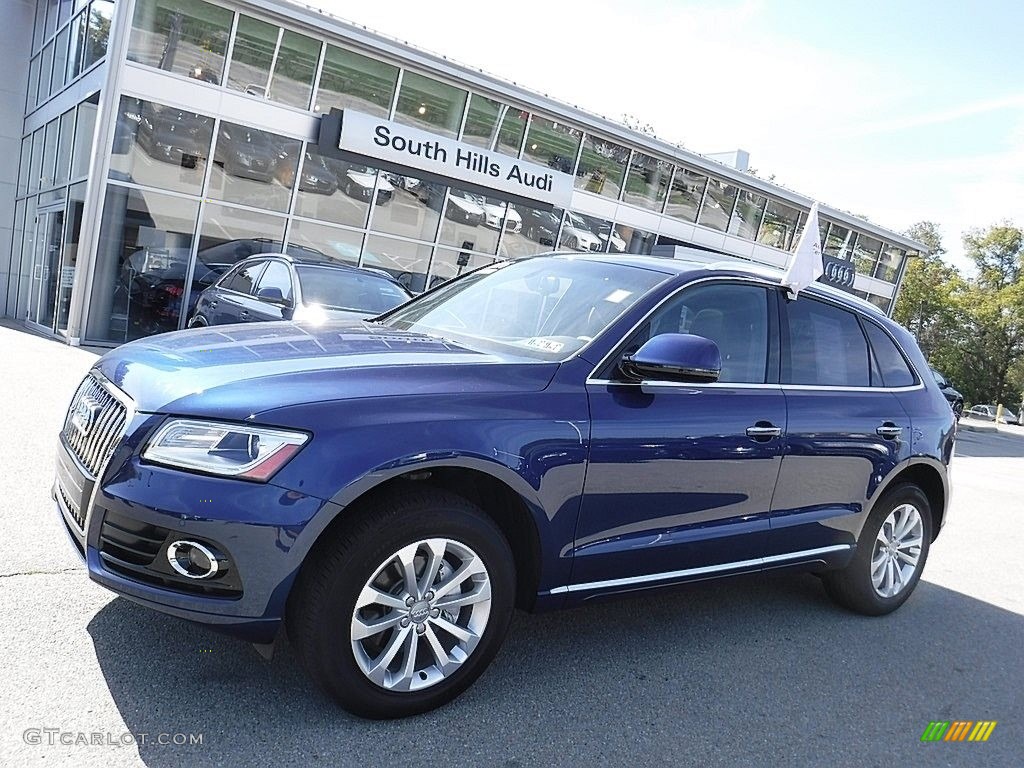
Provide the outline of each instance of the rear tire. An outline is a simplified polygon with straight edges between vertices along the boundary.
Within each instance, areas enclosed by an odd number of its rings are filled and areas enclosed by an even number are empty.
[[[915,589],[925,566],[932,537],[932,517],[928,497],[914,484],[901,484],[886,492],[874,506],[863,528],[854,557],[845,569],[823,573],[822,578],[826,591],[835,602],[851,611],[872,616],[884,615],[898,609]]]
[[[325,535],[302,568],[287,615],[289,637],[309,675],[345,709],[359,716],[376,719],[403,717],[429,711],[454,699],[482,674],[496,654],[506,633],[514,603],[516,582],[513,555],[500,529],[474,505],[452,493],[411,485],[377,497]]]

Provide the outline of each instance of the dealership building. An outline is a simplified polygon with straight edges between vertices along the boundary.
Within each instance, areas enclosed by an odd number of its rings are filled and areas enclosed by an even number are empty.
[[[259,252],[284,251],[386,270],[417,292],[485,263],[555,250],[679,253],[664,246],[681,246],[783,267],[802,230],[812,199],[732,167],[494,77],[286,0],[4,0],[0,56],[6,75],[0,87],[0,314],[75,344],[109,345],[186,326],[197,295],[240,259]],[[908,258],[922,253],[924,245],[824,204],[819,221],[829,280],[890,312]]]

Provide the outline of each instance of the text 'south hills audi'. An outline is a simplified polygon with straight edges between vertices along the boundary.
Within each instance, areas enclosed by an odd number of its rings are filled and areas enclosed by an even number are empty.
[[[284,628],[311,676],[346,708],[367,717],[395,717],[428,710],[452,699],[478,678],[499,649],[514,607],[541,610],[709,577],[780,568],[820,571],[827,593],[848,609],[877,616],[896,609],[912,594],[945,516],[955,419],[912,336],[865,302],[825,286],[811,287],[792,300],[773,272],[737,265],[596,254],[545,256],[484,267],[371,321],[310,326],[276,323],[171,333],[127,344],[102,357],[75,393],[61,435],[54,493],[66,526],[95,581],[143,605],[266,645]]]

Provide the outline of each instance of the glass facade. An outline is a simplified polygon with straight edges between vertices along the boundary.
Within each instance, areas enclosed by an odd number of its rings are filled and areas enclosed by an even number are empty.
[[[315,116],[334,108],[359,110],[573,175],[576,192],[571,211],[509,200],[480,188],[467,189],[322,155],[307,134],[289,135],[283,126],[295,124],[285,111],[280,130],[247,125],[244,114],[222,115],[161,103],[161,94],[113,96],[115,123],[107,180],[91,192],[104,200],[85,338],[111,343],[185,325],[199,291],[237,260],[252,253],[284,249],[387,270],[416,292],[497,258],[515,258],[555,249],[642,254],[673,237],[659,234],[658,216],[668,231],[673,219],[786,252],[795,246],[805,214],[752,179],[749,185],[687,166],[609,129],[605,137],[574,121],[533,112],[508,95],[480,92],[449,73],[418,71],[336,37],[270,20],[250,5],[237,10],[204,0],[136,0],[127,39],[127,58],[134,66],[157,70]],[[46,241],[58,223],[64,227],[63,257],[79,248],[68,229],[73,209],[81,223],[84,187],[99,101],[97,96],[22,137],[14,251],[31,272],[47,252]],[[34,31],[27,114],[58,93],[101,59],[111,38],[112,0],[78,0],[43,18]],[[907,252],[882,238],[822,219],[825,251],[857,260],[858,272],[891,283],[898,279]],[[18,301],[24,306],[34,287],[18,285]],[[38,287],[36,315],[47,316]],[[61,292],[50,302],[60,318]],[[61,208],[62,220],[42,218]]]

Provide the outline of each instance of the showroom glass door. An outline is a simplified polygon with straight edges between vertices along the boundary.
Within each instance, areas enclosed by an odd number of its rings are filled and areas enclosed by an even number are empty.
[[[32,271],[32,280],[29,310],[29,321],[51,332],[55,330],[54,324],[57,295],[61,282],[61,258],[64,235],[64,211],[62,207],[38,212],[36,219],[36,249],[33,260]]]

